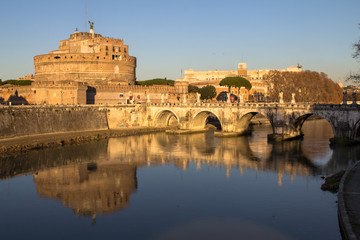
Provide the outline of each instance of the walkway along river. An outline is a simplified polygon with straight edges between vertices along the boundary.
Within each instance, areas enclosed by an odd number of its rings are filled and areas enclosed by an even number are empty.
[[[0,159],[0,224],[2,239],[22,239],[27,238],[48,239],[107,239],[111,238],[132,239],[294,239],[341,239],[337,218],[336,194],[321,191],[322,177],[347,168],[359,157],[359,147],[329,148],[329,139],[332,135],[331,127],[323,119],[305,122],[303,140],[272,144],[267,143],[267,135],[272,129],[268,126],[257,126],[250,137],[218,138],[211,133],[188,135],[169,135],[162,133],[116,138],[81,144],[33,151]]]

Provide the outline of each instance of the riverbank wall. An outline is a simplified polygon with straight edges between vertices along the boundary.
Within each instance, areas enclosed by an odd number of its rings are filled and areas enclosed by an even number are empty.
[[[3,107],[0,108],[0,139],[42,134],[56,133],[78,131],[113,130],[131,127],[146,127],[143,113],[147,110],[141,111],[141,106],[129,105],[120,107],[102,106],[45,106],[37,107],[33,106]]]
[[[0,107],[0,155],[5,155],[22,152],[34,149],[38,149],[68,145],[104,139],[114,137],[118,137],[142,134],[165,131],[166,127],[149,127],[149,123],[146,116],[146,106],[140,105],[119,105],[113,106],[94,105],[90,106],[15,106],[17,107],[8,106]]]
[[[107,129],[108,127],[106,114],[106,110],[101,110],[97,108],[67,107],[12,107],[8,108],[0,108],[0,138],[8,138],[29,135],[52,133],[58,132],[79,131],[94,130]]]

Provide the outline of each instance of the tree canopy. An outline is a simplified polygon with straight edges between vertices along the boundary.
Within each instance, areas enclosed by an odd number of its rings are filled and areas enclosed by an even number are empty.
[[[200,88],[196,86],[189,84],[188,87],[188,92],[191,93],[200,93]]]
[[[30,80],[14,80],[10,79],[12,80],[8,80],[1,82],[3,81],[0,81],[0,85],[10,84],[15,85],[21,86],[32,85],[30,84],[34,81]]]
[[[231,88],[232,87],[239,88],[244,87],[248,90],[250,90],[252,87],[251,83],[246,79],[242,77],[227,77],[223,79],[222,79],[219,84],[221,86],[228,86],[229,88],[229,93]]]
[[[207,86],[202,87],[200,90],[201,97],[199,98],[204,99],[211,99],[216,97],[217,95],[216,89],[215,87],[211,85],[207,85]]]
[[[283,98],[285,102],[290,102],[292,98],[292,93],[295,93],[295,98],[296,102],[309,102],[332,103],[339,104],[342,99],[342,89],[339,85],[334,82],[324,73],[320,73],[312,71],[308,71],[296,72],[289,72],[271,71],[267,74],[263,76],[264,81],[268,84],[270,91],[269,95],[272,101],[279,101],[279,93],[283,91]]]
[[[137,81],[136,84],[139,85],[145,86],[158,85],[167,85],[174,86],[174,82],[176,81],[172,80],[168,80],[165,78],[157,78],[155,79],[148,80],[142,81]]]

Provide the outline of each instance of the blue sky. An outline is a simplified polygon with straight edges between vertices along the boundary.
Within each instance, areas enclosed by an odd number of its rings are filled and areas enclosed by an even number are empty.
[[[191,69],[200,70],[236,70],[238,62],[246,62],[249,69],[264,69],[283,68],[300,63],[305,69],[327,73],[334,81],[345,79],[349,72],[357,72],[360,68],[360,63],[352,58],[352,44],[360,39],[360,30],[357,25],[360,21],[360,0],[305,0],[301,1],[281,0],[157,0],[96,0],[87,0],[87,19],[95,22],[94,26],[95,32],[106,36],[123,39],[129,46],[130,55],[135,56],[138,64],[136,72],[139,81],[159,77],[171,79],[181,78],[181,70]],[[34,72],[33,57],[58,48],[60,40],[67,39],[76,27],[81,31],[85,31],[85,0],[0,0],[0,80],[13,79]]]

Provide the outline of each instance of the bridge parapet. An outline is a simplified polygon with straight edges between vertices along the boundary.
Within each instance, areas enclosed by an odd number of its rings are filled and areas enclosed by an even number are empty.
[[[336,109],[337,110],[348,110],[352,111],[356,110],[360,110],[360,105],[355,105],[351,104],[347,105],[341,104],[315,104],[314,106],[314,110],[332,110]]]
[[[221,107],[248,108],[287,108],[291,109],[295,108],[308,109],[314,106],[314,104],[304,103],[290,104],[281,104],[276,102],[266,103],[229,103],[223,102],[207,103],[204,102],[200,103],[147,103],[148,106],[165,107],[165,106],[178,107]]]

